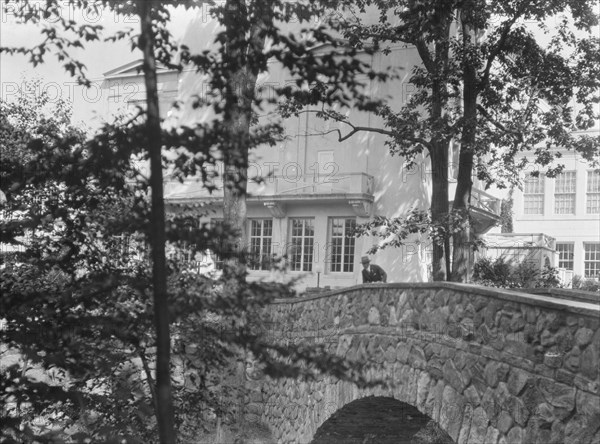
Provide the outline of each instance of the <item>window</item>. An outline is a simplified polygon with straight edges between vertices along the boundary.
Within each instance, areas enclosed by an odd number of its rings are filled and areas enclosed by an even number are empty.
[[[330,218],[330,272],[354,272],[354,267],[355,240],[354,233],[356,225],[356,220],[353,218]]]
[[[212,254],[212,258],[216,270],[223,270],[224,263],[223,258],[224,255],[222,253],[225,247],[225,242],[227,238],[224,221],[223,219],[211,219],[211,227],[214,231],[214,235],[207,245]]]
[[[119,258],[120,259],[130,254],[130,235],[114,235],[109,242],[109,255],[115,259]]]
[[[523,192],[524,198],[524,214],[543,214],[544,210],[544,176],[535,177],[530,175],[525,179]]]
[[[144,259],[144,249],[145,245],[142,243],[136,243],[134,237],[128,234],[122,234],[120,235],[113,235],[107,242],[106,256],[105,260],[109,261],[116,266],[122,266],[133,261],[140,261]]]
[[[567,171],[557,175],[555,183],[555,214],[575,214],[576,179],[576,175],[575,171]]]
[[[599,277],[600,273],[600,243],[584,243],[584,277],[589,278],[595,278]]]
[[[587,180],[587,191],[586,214],[600,214],[600,171],[596,170],[597,171],[588,171]]]
[[[314,248],[314,221],[311,219],[290,219],[290,239],[291,247],[289,252],[290,258],[290,267],[291,271],[312,271],[313,256]]]
[[[569,270],[573,270],[574,262],[574,245],[571,243],[556,243],[556,250],[558,253],[558,267],[563,268]]]
[[[252,270],[269,270],[271,266],[272,244],[272,219],[255,219],[250,221],[250,254],[248,260],[248,267]]]

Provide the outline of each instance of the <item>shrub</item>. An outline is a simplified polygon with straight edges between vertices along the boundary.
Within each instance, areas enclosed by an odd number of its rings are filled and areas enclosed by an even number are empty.
[[[556,268],[547,266],[540,272],[535,265],[527,261],[523,261],[513,264],[504,257],[499,257],[493,260],[484,256],[474,264],[473,283],[479,284],[492,287],[511,288],[555,288],[561,286]]]
[[[572,288],[578,290],[594,292],[600,292],[600,281],[593,279],[586,279],[579,275],[575,275],[572,280]]]

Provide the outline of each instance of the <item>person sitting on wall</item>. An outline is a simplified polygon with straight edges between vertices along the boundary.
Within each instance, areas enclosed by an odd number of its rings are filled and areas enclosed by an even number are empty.
[[[363,279],[363,283],[381,282],[385,283],[387,279],[387,274],[380,266],[370,263],[368,256],[364,256],[360,259],[363,266],[362,275]]]

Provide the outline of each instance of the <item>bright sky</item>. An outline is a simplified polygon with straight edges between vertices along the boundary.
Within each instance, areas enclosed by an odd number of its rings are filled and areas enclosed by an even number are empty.
[[[18,94],[24,78],[39,77],[42,81],[42,87],[53,97],[61,97],[73,101],[75,121],[81,121],[94,128],[100,120],[94,116],[103,116],[107,100],[107,91],[99,89],[102,74],[121,65],[141,58],[141,54],[138,50],[132,51],[127,41],[121,41],[116,43],[95,42],[85,44],[86,50],[71,51],[73,55],[86,65],[88,77],[94,82],[92,87],[88,89],[78,86],[75,79],[70,77],[52,54],[46,54],[45,63],[34,68],[23,55],[14,55],[0,54],[0,96],[5,100],[10,100]],[[38,26],[17,24],[12,12],[21,1],[17,0],[8,2],[5,12],[4,1],[0,10],[0,46],[25,46],[40,43],[43,39]],[[120,16],[107,10],[99,14],[87,14],[83,11],[64,8],[63,17],[73,19],[79,23],[85,23],[104,26],[104,36],[112,35],[117,31],[132,28],[137,34],[139,27],[139,19],[134,16]],[[182,8],[177,8],[172,12],[171,31],[177,39],[181,38],[189,23],[191,12],[187,12]],[[208,10],[195,16],[197,20],[208,20]],[[42,26],[51,26],[54,20],[50,19]],[[46,0],[39,0],[40,8]],[[553,27],[552,18],[547,25]],[[600,1],[598,7],[600,13]]]
[[[137,50],[133,51],[126,40],[115,43],[100,42],[84,43],[85,50],[72,51],[72,55],[85,64],[87,76],[94,83],[90,90],[77,85],[76,80],[70,76],[52,54],[45,55],[45,64],[34,67],[28,62],[28,58],[20,54],[16,55],[0,54],[0,96],[5,100],[10,100],[18,94],[24,78],[30,79],[36,77],[42,80],[42,87],[52,97],[70,99],[73,103],[75,119],[93,127],[98,120],[95,116],[101,114],[107,98],[102,96],[107,92],[100,89],[102,74],[116,67],[141,58],[141,53]],[[43,37],[38,26],[17,24],[11,12],[17,2],[10,2],[5,12],[3,3],[0,12],[0,45],[8,47],[34,45],[43,42]],[[132,28],[137,35],[139,28],[139,19],[134,16],[120,16],[108,11],[97,14],[86,14],[82,11],[64,8],[63,17],[73,19],[80,23],[88,23],[92,25],[102,25],[104,29],[103,36],[109,36],[117,31]],[[172,14],[172,31],[175,37],[180,38],[189,19],[183,8],[177,8]],[[54,24],[51,20],[42,23],[44,27]]]

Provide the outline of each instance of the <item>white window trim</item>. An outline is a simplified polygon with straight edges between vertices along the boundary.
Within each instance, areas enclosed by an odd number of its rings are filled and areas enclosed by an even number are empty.
[[[293,217],[289,219],[289,247],[292,248],[294,244],[294,239],[300,239],[300,259],[299,261],[300,269],[292,269],[293,258],[289,256],[288,260],[290,265],[290,272],[295,273],[304,273],[313,271],[314,252],[315,244],[315,219],[310,217]],[[295,236],[293,233],[293,225],[294,221],[302,221],[302,232],[301,236]],[[306,241],[312,238],[312,243],[310,255],[310,261],[306,261],[305,254]],[[306,236],[306,223],[308,220],[312,225],[312,230],[313,234],[310,236]],[[305,269],[305,262],[306,264],[309,269]]]
[[[334,216],[328,218],[328,234],[327,257],[327,272],[331,274],[340,275],[347,275],[355,272],[356,252],[356,238],[354,238],[353,255],[352,262],[349,263],[351,270],[349,271],[344,271],[344,266],[347,265],[344,252],[346,247],[346,236],[336,236],[334,237],[342,239],[342,251],[341,256],[340,271],[332,271],[333,261],[332,255],[333,239],[333,220],[338,219],[344,220],[344,234],[346,230],[346,220],[353,220],[356,226],[356,217],[350,216]]]
[[[272,218],[248,218],[248,230],[249,252],[252,256],[252,241],[259,238],[259,252],[258,254],[261,259],[261,261],[258,268],[253,268],[250,263],[247,270],[254,272],[261,272],[270,271],[270,265],[267,269],[263,268],[262,258],[266,256],[272,257],[273,243],[273,222]],[[253,235],[252,227],[254,222],[260,222],[260,234],[257,236]],[[265,222],[271,222],[271,234],[267,236],[265,233]],[[266,239],[270,240],[268,253],[264,251],[264,242]]]
[[[576,186],[577,176],[575,170],[571,170],[567,171],[564,171],[557,176],[555,180],[554,201],[554,214],[559,215],[574,215],[576,212]],[[572,202],[572,212],[559,212],[557,206],[559,196],[562,197],[568,197]],[[572,176],[572,182],[566,180],[566,175]],[[559,184],[568,186],[566,189],[559,189]],[[572,187],[570,186],[572,183]]]

